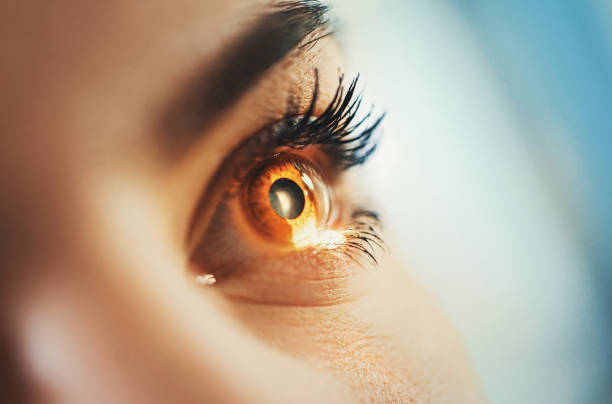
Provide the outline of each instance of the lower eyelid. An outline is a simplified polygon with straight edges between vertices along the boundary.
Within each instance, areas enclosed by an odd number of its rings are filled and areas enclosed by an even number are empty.
[[[355,275],[364,272],[362,268],[355,264],[349,257],[332,250],[317,250],[311,249],[279,251],[275,248],[258,245],[246,240],[240,241],[234,237],[243,238],[239,225],[232,223],[226,223],[227,227],[222,235],[211,235],[210,245],[202,245],[192,261],[196,271],[213,274],[217,280],[213,287],[230,299],[246,303],[288,306],[322,306],[333,305],[355,300],[358,296],[358,289],[354,287]],[[223,244],[225,249],[217,247]],[[217,237],[226,238],[221,241]]]
[[[243,211],[238,195],[227,195],[225,200],[218,206],[206,233],[192,254],[192,262],[208,267],[200,270],[218,273],[214,275],[219,279],[225,274],[244,270],[245,262],[269,257],[269,262],[291,253],[296,259],[294,263],[300,262],[307,264],[309,259],[318,259],[323,256],[328,260],[338,261],[346,258],[362,267],[376,263],[377,250],[385,251],[384,242],[380,236],[381,224],[377,215],[371,211],[346,207],[338,209],[342,211],[328,225],[338,230],[333,232],[343,240],[332,245],[306,246],[299,249],[291,245],[281,246],[262,240]],[[325,271],[315,271],[315,279],[329,277],[338,271],[326,267]],[[242,257],[240,261],[235,260],[238,255]]]
[[[260,236],[248,221],[242,210],[238,196],[233,196],[221,204],[217,209],[207,231],[198,246],[194,251],[191,258],[197,272],[212,273],[219,282],[228,277],[236,277],[245,272],[261,272],[269,275],[273,274],[287,278],[300,278],[304,280],[321,280],[335,277],[346,265],[331,266],[321,264],[333,261],[338,262],[339,252],[308,248],[297,250],[291,245],[281,246],[262,240]],[[314,261],[319,263],[314,270],[303,271],[301,267],[311,265]]]
[[[232,198],[218,208],[215,216],[218,223],[211,223],[211,227],[192,257],[193,270],[199,274],[211,273],[217,281],[213,287],[227,297],[240,301],[252,303],[291,306],[322,306],[339,304],[355,300],[364,292],[364,287],[356,287],[364,276],[377,271],[369,271],[363,267],[372,266],[373,262],[358,251],[348,250],[345,245],[335,249],[315,248],[306,248],[298,250],[291,248],[281,250],[271,245],[266,246],[261,242],[257,242],[255,234],[248,235],[250,224],[241,222],[238,198]]]
[[[248,267],[233,274],[215,286],[221,292],[230,299],[247,303],[284,306],[327,306],[341,304],[356,300],[363,293],[362,289],[355,287],[359,273],[364,273],[346,258],[322,254],[318,257],[312,257],[312,251],[302,251],[287,254],[283,257],[275,259],[270,258],[259,259],[249,263]]]

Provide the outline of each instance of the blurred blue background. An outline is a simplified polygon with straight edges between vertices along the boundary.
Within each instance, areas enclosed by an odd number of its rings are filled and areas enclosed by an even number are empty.
[[[612,181],[608,178],[612,170],[612,1],[543,1],[337,0],[333,3],[342,23],[340,31],[351,67],[362,72],[368,98],[387,109],[386,134],[371,175],[396,243],[394,252],[402,257],[414,275],[430,289],[462,335],[491,403],[612,403]]]

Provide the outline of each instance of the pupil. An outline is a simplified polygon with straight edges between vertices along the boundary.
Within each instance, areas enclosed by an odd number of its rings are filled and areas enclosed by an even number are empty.
[[[275,181],[271,186],[269,190],[269,197],[270,203],[275,212],[280,216],[287,219],[296,219],[302,212],[305,205],[305,200],[303,192],[299,185],[287,178],[282,178]]]

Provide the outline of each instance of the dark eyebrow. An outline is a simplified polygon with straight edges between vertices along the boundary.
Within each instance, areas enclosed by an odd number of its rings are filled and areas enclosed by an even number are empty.
[[[272,7],[271,12],[258,19],[255,23],[226,47],[217,58],[212,66],[197,71],[194,77],[188,81],[186,87],[170,105],[169,109],[162,115],[161,130],[164,146],[172,155],[188,146],[197,138],[229,107],[239,100],[242,95],[254,85],[263,74],[291,51],[299,47],[311,46],[316,40],[328,34],[327,7],[318,1],[291,1],[278,3]]]

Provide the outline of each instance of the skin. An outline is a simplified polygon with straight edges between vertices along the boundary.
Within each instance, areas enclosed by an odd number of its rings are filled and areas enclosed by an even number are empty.
[[[313,87],[312,68],[319,68],[321,97],[317,107],[320,112],[332,97],[342,60],[333,38],[324,39],[309,53],[293,53],[276,65],[178,159],[168,159],[151,134],[160,110],[194,69],[214,62],[222,45],[243,28],[255,10],[266,10],[266,1],[160,1],[145,7],[139,1],[124,1],[4,2],[0,7],[0,24],[3,59],[1,70],[0,124],[4,146],[0,148],[3,224],[1,257],[5,279],[2,284],[2,348],[8,358],[2,365],[10,402],[129,402],[310,403],[314,402],[479,403],[484,399],[455,333],[427,296],[391,257],[382,257],[378,270],[354,270],[348,262],[336,262],[336,269],[346,272],[346,282],[335,285],[338,297],[331,305],[306,294],[307,304],[259,304],[256,299],[233,299],[221,288],[205,288],[194,283],[184,239],[202,190],[231,149],[271,119],[282,115],[289,90],[297,86],[310,95]],[[235,281],[233,288],[249,295],[274,294],[275,288],[300,292],[304,285],[303,274],[319,264],[306,260],[274,276],[266,288],[246,279]]]

